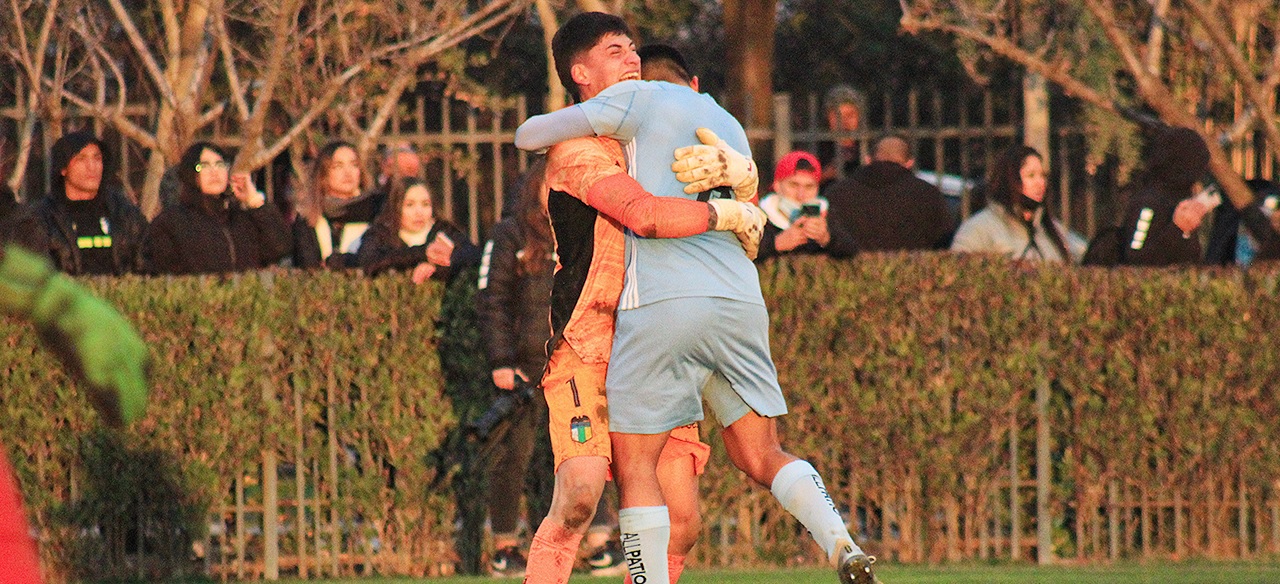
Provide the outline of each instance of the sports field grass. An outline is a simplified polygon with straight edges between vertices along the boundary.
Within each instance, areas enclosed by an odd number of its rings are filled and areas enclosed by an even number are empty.
[[[1280,561],[1273,563],[1192,563],[1147,565],[1126,563],[1109,566],[1061,567],[971,565],[936,567],[885,565],[876,573],[885,584],[1191,584],[1280,584]],[[833,572],[811,568],[761,571],[697,570],[686,571],[680,582],[686,584],[839,584]],[[366,579],[342,581],[351,584],[470,584],[520,582],[514,579],[502,580],[479,577],[453,577],[422,580],[398,579]],[[574,576],[573,584],[618,584],[619,578]]]

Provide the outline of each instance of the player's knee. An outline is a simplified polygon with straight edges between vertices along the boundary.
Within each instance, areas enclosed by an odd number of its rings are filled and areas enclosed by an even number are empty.
[[[596,502],[588,502],[583,500],[570,503],[566,510],[564,518],[564,523],[566,528],[572,531],[579,532],[586,530],[594,516],[596,508]]]

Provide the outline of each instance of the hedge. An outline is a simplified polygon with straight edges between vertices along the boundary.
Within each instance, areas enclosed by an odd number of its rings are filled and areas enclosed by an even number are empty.
[[[1280,270],[1266,266],[1247,271],[1060,268],[1012,264],[1002,259],[944,254],[871,254],[846,262],[790,257],[761,266],[760,275],[772,319],[773,356],[792,410],[781,422],[784,445],[818,466],[858,536],[885,558],[912,561],[1048,554],[1100,559],[1125,555],[1252,557],[1280,552],[1279,464],[1276,392]],[[198,570],[255,578],[264,568],[261,536],[263,451],[279,453],[282,569],[307,574],[439,574],[475,560],[478,549],[454,549],[455,499],[474,495],[437,479],[439,452],[453,426],[483,407],[485,367],[463,304],[439,327],[444,290],[437,284],[414,286],[403,278],[272,271],[235,277],[129,278],[86,281],[133,319],[152,348],[152,398],[146,419],[123,432],[102,431],[82,396],[21,322],[0,320],[0,361],[9,381],[0,426],[42,539],[44,560],[55,578],[79,579],[87,556],[99,577],[165,577]],[[733,470],[708,423],[715,458],[703,480],[705,529],[692,563],[702,565],[815,561],[814,545],[764,490]],[[1044,517],[1052,522],[1052,549],[1041,549],[1034,537],[1036,472],[1052,480]],[[447,329],[451,377],[447,384],[436,352]],[[1036,417],[1036,388],[1048,388],[1049,413]],[[1051,454],[1049,470],[1035,468],[1037,445]],[[467,282],[454,287],[465,305]]]

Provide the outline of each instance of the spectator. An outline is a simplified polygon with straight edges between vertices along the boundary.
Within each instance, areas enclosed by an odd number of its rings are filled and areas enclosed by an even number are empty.
[[[828,130],[842,135],[833,142],[822,144],[819,148],[819,153],[825,172],[821,177],[821,185],[823,189],[837,179],[849,176],[859,165],[861,158],[857,141],[852,135],[859,129],[861,120],[866,110],[865,96],[859,91],[847,85],[842,84],[831,87],[824,97],[824,109]]]
[[[188,274],[248,271],[264,268],[277,262],[289,252],[289,239],[284,220],[274,205],[267,205],[264,196],[254,185],[248,173],[230,173],[226,154],[220,147],[207,142],[196,142],[183,153],[176,171],[179,191],[174,204],[163,209],[147,230],[143,245],[150,272],[158,274]]]
[[[759,202],[768,219],[760,245],[757,261],[788,253],[822,254],[827,253],[835,257],[849,257],[856,251],[851,240],[835,240],[829,231],[827,221],[828,201],[817,194],[822,168],[816,157],[806,151],[794,151],[784,156],[778,163],[774,175],[773,191]]]
[[[335,269],[354,268],[358,266],[357,252],[363,235],[380,212],[387,196],[375,190],[362,195],[363,181],[363,164],[351,143],[337,141],[323,146],[313,164],[308,189],[300,194],[296,206],[296,214],[292,224],[294,247],[293,265],[308,269],[324,266]]]
[[[1035,149],[1021,145],[1008,148],[999,155],[987,179],[987,206],[959,225],[951,246],[951,251],[1001,254],[1016,260],[1039,261],[1054,263],[1079,263],[1086,246],[1082,239],[1053,218],[1045,202],[1047,181],[1041,156]]]
[[[1280,188],[1273,182],[1264,179],[1257,178],[1246,181],[1254,195],[1254,203],[1238,211],[1233,205],[1225,204],[1217,207],[1206,251],[1206,263],[1214,265],[1248,265],[1254,261],[1264,261],[1280,259],[1280,235],[1277,224],[1280,220],[1280,214],[1274,213],[1280,201]]]
[[[16,243],[51,259],[58,269],[69,274],[120,274],[142,272],[141,242],[148,224],[139,209],[112,179],[105,144],[86,130],[65,135],[53,144],[51,159],[51,190],[46,196],[15,213],[8,233]]]
[[[395,179],[422,179],[422,164],[421,159],[412,145],[406,141],[402,141],[388,148],[382,162],[380,174],[377,180],[376,191],[385,199]]]
[[[859,251],[932,250],[948,248],[955,224],[942,193],[936,186],[915,176],[907,142],[900,137],[892,136],[880,139],[875,145],[872,162],[857,169],[850,177],[836,182],[826,191],[830,204],[828,225],[834,239],[855,240]]]
[[[1191,197],[1197,182],[1206,172],[1209,158],[1208,150],[1203,139],[1195,130],[1177,127],[1165,127],[1158,132],[1150,145],[1144,164],[1145,169],[1134,183],[1122,220],[1114,234],[1118,264],[1156,266],[1200,263],[1202,259],[1200,240],[1193,235],[1211,208],[1205,201]]]
[[[548,194],[543,180],[545,161],[540,159],[528,169],[517,186],[518,196],[514,216],[505,218],[494,227],[492,238],[485,247],[479,278],[477,299],[480,328],[491,368],[493,385],[502,393],[518,390],[518,384],[536,383],[545,365],[545,345],[551,334],[549,321],[552,278],[555,264],[554,246],[546,204]],[[512,415],[509,429],[502,442],[495,445],[488,463],[487,499],[495,552],[490,565],[491,575],[521,577],[528,561],[521,549],[518,531],[519,506],[515,504],[525,493],[535,447],[547,421],[547,408],[544,396],[538,391]],[[536,482],[547,488],[529,494],[529,525],[539,524],[549,504],[551,474],[549,466],[538,466],[538,472],[547,476]],[[550,458],[550,443],[542,440],[545,453],[538,458]]]
[[[429,279],[448,281],[453,273],[462,267],[475,265],[479,262],[480,251],[461,230],[449,222],[434,216],[430,192],[421,180],[411,179],[394,183],[386,204],[364,236],[357,255],[359,265],[370,275],[377,275],[388,270],[411,270],[411,280],[419,284]]]

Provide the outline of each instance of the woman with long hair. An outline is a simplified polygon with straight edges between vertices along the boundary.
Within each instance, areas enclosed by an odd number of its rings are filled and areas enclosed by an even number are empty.
[[[186,150],[178,163],[176,203],[165,208],[150,224],[143,241],[143,253],[150,273],[180,274],[247,271],[270,266],[288,254],[290,244],[285,223],[276,206],[265,204],[265,197],[254,185],[248,173],[231,173],[228,155],[218,146],[208,142],[197,142]]]
[[[384,194],[377,191],[365,192],[366,175],[363,163],[354,145],[344,141],[333,141],[322,147],[313,162],[306,189],[296,199],[292,228],[294,240],[294,266],[304,268],[314,268],[324,266],[332,268],[355,268],[358,264],[356,255],[362,237],[380,211],[385,201]]]
[[[480,251],[458,227],[446,220],[435,216],[430,192],[425,183],[416,179],[398,179],[393,183],[388,199],[372,225],[364,235],[357,254],[358,265],[369,275],[376,275],[389,270],[409,270],[414,283],[421,283],[429,279],[447,281],[459,268],[478,263]]]
[[[1001,254],[1016,260],[1056,263],[1079,263],[1086,246],[1086,242],[1053,217],[1047,202],[1047,177],[1040,152],[1028,146],[1016,145],[1001,152],[988,175],[986,190],[987,206],[961,224],[953,240],[951,251]]]

